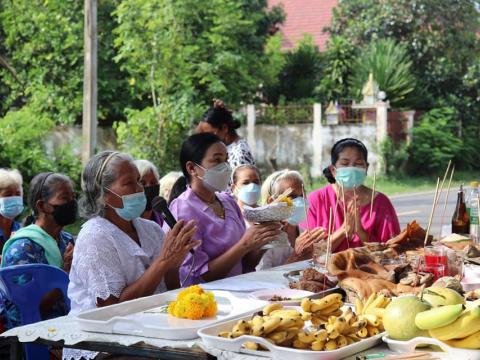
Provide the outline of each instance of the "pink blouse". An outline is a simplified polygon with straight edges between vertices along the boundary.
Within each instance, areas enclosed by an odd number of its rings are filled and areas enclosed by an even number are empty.
[[[378,192],[374,199],[371,219],[369,218],[370,204],[363,206],[360,210],[361,223],[364,229],[369,236],[368,242],[384,242],[399,234],[400,230],[399,222],[394,208],[387,196]],[[329,216],[330,207],[332,208],[334,217],[333,232],[340,228],[344,222],[344,207],[343,202],[339,202],[335,212],[336,198],[335,190],[331,184],[312,192],[309,196],[309,207],[307,215],[308,223],[311,228],[318,227],[328,228]],[[345,238],[335,250],[337,252],[344,250],[350,247],[358,247],[362,245],[359,237],[356,233],[348,242]],[[300,226],[305,229],[308,226],[306,221]]]

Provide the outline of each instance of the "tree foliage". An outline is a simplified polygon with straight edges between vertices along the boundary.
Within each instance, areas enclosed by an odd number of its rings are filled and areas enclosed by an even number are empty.
[[[439,0],[407,0],[385,1],[350,0],[340,2],[335,9],[331,27],[328,30],[331,35],[339,35],[343,36],[357,46],[364,46],[375,40],[389,38],[406,45],[413,64],[414,73],[419,81],[419,88],[425,90],[424,106],[428,107],[439,97],[445,97],[454,89],[461,87],[462,80],[472,60],[478,57],[479,44],[475,34],[479,28],[479,17],[473,0],[464,0],[447,1]]]
[[[383,39],[372,42],[369,46],[364,48],[361,54],[355,62],[352,76],[350,81],[352,97],[358,100],[362,98],[362,88],[368,79],[370,72],[380,89],[386,93],[391,105],[397,108],[404,106],[409,103],[410,97],[414,94],[416,79],[412,72],[412,63],[409,57],[406,46],[402,44],[397,44],[393,39]]]

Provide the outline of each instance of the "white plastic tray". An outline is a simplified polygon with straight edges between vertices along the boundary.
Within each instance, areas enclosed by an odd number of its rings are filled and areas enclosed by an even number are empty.
[[[89,310],[76,316],[81,330],[94,332],[140,336],[165,339],[180,340],[185,340],[197,338],[197,331],[201,328],[214,323],[256,311],[262,308],[267,302],[253,299],[246,294],[235,295],[226,291],[213,291],[218,305],[218,313],[215,317],[199,320],[192,320],[175,318],[161,309],[170,302],[176,300],[176,293],[169,293],[154,295],[106,307]]]
[[[433,338],[425,337],[417,337],[412,339],[408,341],[401,341],[390,339],[386,334],[382,339],[388,346],[391,350],[396,352],[403,353],[410,353],[414,352],[416,347],[423,344],[428,345],[435,345],[441,348],[444,352],[448,354],[449,358],[463,360],[480,360],[480,350],[463,349],[451,347],[443,342]]]
[[[251,316],[242,316],[226,321],[205,327],[199,330],[198,334],[201,338],[203,343],[208,346],[232,352],[253,354],[258,356],[269,357],[275,360],[335,360],[344,358],[373,347],[379,343],[384,333],[372,337],[333,351],[319,351],[303,350],[277,346],[260,337],[244,335],[234,339],[230,339],[219,337],[218,333],[225,331],[230,331],[237,321],[243,319],[251,319]],[[242,348],[242,344],[248,341],[254,342],[265,346],[269,351],[249,351]]]

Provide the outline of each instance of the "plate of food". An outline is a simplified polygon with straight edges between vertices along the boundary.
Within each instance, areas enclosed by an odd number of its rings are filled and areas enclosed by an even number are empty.
[[[239,316],[260,309],[267,303],[264,301],[253,299],[246,294],[233,294],[227,291],[205,291],[198,285],[181,290],[177,293],[169,292],[141,298],[105,307],[89,310],[75,316],[81,330],[94,332],[116,334],[142,336],[154,338],[178,340],[187,340],[196,338],[198,330],[205,326]]]
[[[251,293],[250,296],[255,299],[260,300],[272,302],[278,302],[284,305],[300,305],[301,300],[306,297],[315,294],[309,291],[292,289],[286,288],[280,288],[278,289],[272,289],[256,291]]]
[[[244,353],[276,359],[317,360],[330,360],[344,358],[368,349],[378,344],[384,334],[381,329],[370,324],[364,319],[354,313],[351,307],[344,306],[340,294],[331,294],[325,298],[314,300],[305,299],[300,307],[284,307],[279,303],[272,303],[264,307],[262,311],[254,313],[249,316],[243,316],[200,329],[198,334],[206,346],[228,351]]]

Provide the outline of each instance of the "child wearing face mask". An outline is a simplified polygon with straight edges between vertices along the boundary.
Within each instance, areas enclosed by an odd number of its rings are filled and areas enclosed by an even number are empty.
[[[310,206],[308,210],[308,225],[313,226],[321,226],[328,229],[330,207],[333,211],[333,231],[331,237],[332,251],[336,252],[344,250],[350,247],[358,247],[367,242],[385,242],[400,232],[399,222],[394,208],[389,199],[384,194],[377,192],[372,195],[372,190],[364,185],[368,167],[368,152],[364,144],[357,139],[346,138],[334,143],[331,152],[331,164],[324,171],[324,175],[331,184],[311,193],[309,197]],[[370,204],[373,195],[373,210],[370,218]],[[306,228],[307,223],[303,223],[302,227]]]
[[[172,191],[177,197],[170,202],[170,210],[176,219],[195,220],[197,224],[197,231],[193,238],[201,241],[201,245],[195,248],[194,254],[189,254],[180,268],[180,281],[185,285],[196,284],[238,275],[253,270],[257,264],[262,254],[261,247],[279,235],[280,223],[255,224],[246,229],[242,213],[234,198],[226,192],[231,177],[232,171],[228,162],[227,149],[224,143],[215,135],[208,133],[202,133],[190,136],[183,143],[180,155],[180,163],[184,177],[177,181]],[[169,231],[168,225],[164,225],[164,230]]]
[[[308,208],[308,204],[303,197],[303,178],[299,172],[290,170],[281,170],[270,175],[265,181],[262,187],[262,202],[266,204],[270,203],[287,190],[292,189],[289,198],[293,201],[294,210],[293,214],[282,226],[283,236],[288,237],[289,246],[276,246],[266,251],[256,269],[261,270],[289,263],[308,259],[312,258],[313,252],[313,244],[324,239],[326,235],[325,231],[322,227],[318,227],[308,232],[300,232],[298,225],[305,220],[306,208]]]
[[[261,196],[261,179],[259,170],[255,165],[239,165],[235,168],[232,174],[232,192],[236,199],[238,205],[242,211],[245,205],[255,208],[258,207],[258,202]],[[245,225],[249,228],[250,224],[245,220]]]

